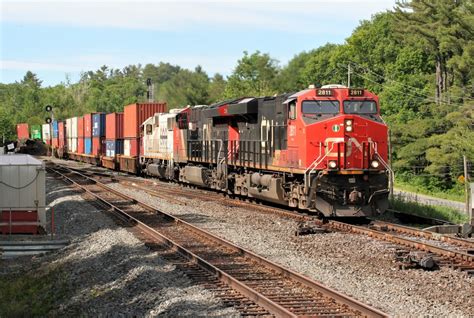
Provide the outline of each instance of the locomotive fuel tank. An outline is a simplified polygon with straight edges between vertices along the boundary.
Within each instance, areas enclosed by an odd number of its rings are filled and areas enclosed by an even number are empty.
[[[167,177],[166,170],[167,170],[165,166],[158,164],[148,164],[146,167],[145,173],[149,175],[154,176],[161,178],[165,178]]]
[[[271,174],[267,174],[253,173],[250,177],[250,186],[248,189],[248,193],[249,197],[253,197],[264,200],[276,203],[283,204],[285,203],[285,192],[282,185],[283,181],[281,177],[275,177]]]
[[[202,186],[209,186],[211,182],[211,171],[208,169],[204,167],[190,166],[185,166],[183,174],[183,181],[189,183]]]

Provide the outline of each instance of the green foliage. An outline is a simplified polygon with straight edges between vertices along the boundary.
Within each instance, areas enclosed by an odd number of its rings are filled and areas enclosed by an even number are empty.
[[[169,105],[175,108],[180,108],[189,105],[207,104],[209,100],[209,76],[204,72],[200,66],[196,67],[194,72],[184,69],[178,71],[170,80],[163,83],[160,87],[158,94],[158,99],[167,101]]]
[[[237,65],[232,74],[228,79],[228,83],[225,90],[225,96],[228,98],[234,98],[242,96],[262,96],[277,94],[276,85],[276,78],[279,68],[276,60],[272,59],[267,53],[263,54],[258,51],[250,55],[245,51],[243,57],[237,63]]]
[[[396,174],[395,179],[395,187],[406,191],[423,194],[440,198],[455,201],[464,202],[465,199],[464,194],[464,184],[457,180],[448,189],[443,183],[443,179],[439,178],[435,175],[415,173],[405,171]]]
[[[287,92],[295,92],[304,89],[308,86],[309,82],[305,77],[304,72],[307,69],[309,61],[314,54],[314,50],[310,52],[303,52],[296,55],[289,62],[287,66],[282,69],[278,74],[275,80],[277,88],[280,93]]]
[[[456,210],[448,207],[437,206],[433,206],[422,204],[416,202],[412,202],[406,201],[400,198],[395,198],[392,200],[390,200],[390,208],[398,211],[402,211],[408,213],[424,217],[428,217],[433,218],[444,220],[456,224],[460,224],[464,223],[468,221],[468,217]]]

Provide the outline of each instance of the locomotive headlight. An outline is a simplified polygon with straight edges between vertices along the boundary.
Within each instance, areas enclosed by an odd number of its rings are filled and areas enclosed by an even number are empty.
[[[352,119],[349,119],[345,120],[345,128],[346,132],[352,132],[353,130],[353,123]]]
[[[380,163],[376,160],[372,160],[371,163],[371,167],[375,169],[379,167],[380,165]]]
[[[334,169],[337,168],[337,162],[333,160],[332,160],[328,162],[328,166],[330,169]]]

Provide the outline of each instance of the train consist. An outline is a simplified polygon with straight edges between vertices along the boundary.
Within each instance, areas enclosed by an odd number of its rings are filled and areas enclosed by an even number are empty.
[[[210,105],[189,106],[166,112],[166,103],[144,103],[125,106],[123,113],[104,114],[96,113],[52,123],[51,146],[55,156],[87,162],[117,170],[167,179],[214,189],[234,196],[249,197],[297,208],[316,212],[326,217],[364,217],[384,212],[388,205],[388,185],[390,168],[388,164],[388,130],[380,115],[378,97],[367,90],[348,88],[338,85],[331,85],[318,88],[310,88],[296,93],[269,97],[244,97]]]

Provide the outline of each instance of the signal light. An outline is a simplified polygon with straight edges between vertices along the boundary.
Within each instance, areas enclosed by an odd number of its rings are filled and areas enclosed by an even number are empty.
[[[377,169],[380,165],[380,163],[376,160],[372,160],[371,163],[371,167],[375,169]]]
[[[337,168],[337,162],[334,160],[332,160],[328,162],[328,166],[330,169],[334,169]]]
[[[352,132],[353,130],[353,120],[351,119],[346,119],[345,122],[345,131],[348,132]]]

